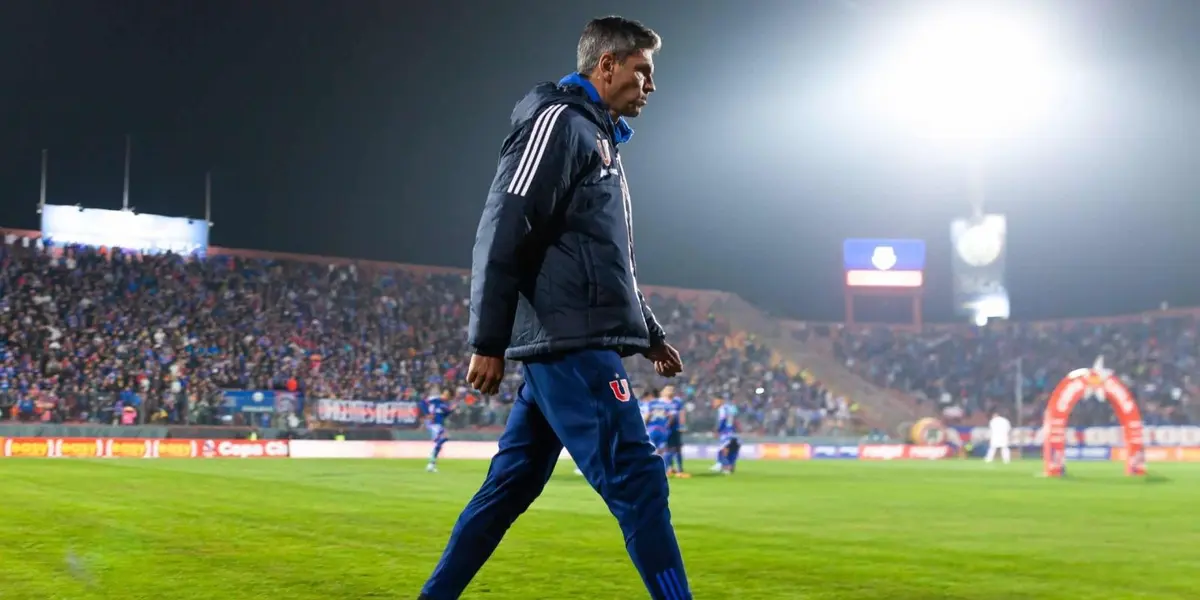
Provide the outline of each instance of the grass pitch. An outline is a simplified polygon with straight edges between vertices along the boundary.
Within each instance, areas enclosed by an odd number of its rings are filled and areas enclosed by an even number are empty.
[[[846,462],[744,463],[736,477],[703,476],[672,482],[672,507],[694,594],[700,600],[950,599],[995,600],[1104,598],[1179,599],[1200,597],[1200,468],[1188,465],[1155,465],[1145,480],[1124,478],[1119,464],[1070,464],[1070,480],[1037,479],[1038,462],[1005,466],[953,461],[873,463]],[[426,474],[422,462],[302,460],[0,460],[0,599],[265,599],[314,600],[382,598],[412,600],[437,559],[458,512],[483,478],[485,462],[443,462],[441,474]],[[625,553],[620,533],[600,499],[562,463],[543,495],[513,529],[463,597],[484,600],[632,600],[647,597]],[[709,466],[691,461],[693,471]]]

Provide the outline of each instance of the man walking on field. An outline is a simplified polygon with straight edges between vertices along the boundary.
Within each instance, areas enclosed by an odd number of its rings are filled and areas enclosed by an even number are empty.
[[[629,187],[618,149],[633,133],[625,119],[638,116],[655,90],[653,55],[662,45],[658,34],[635,21],[610,16],[589,22],[578,43],[576,74],[535,87],[512,111],[513,131],[506,139],[478,229],[473,258],[469,343],[474,349],[467,380],[483,394],[497,393],[507,358],[521,363],[524,379],[483,485],[458,518],[443,556],[422,591],[421,599],[456,600],[498,545],[507,530],[540,494],[564,446],[618,521],[630,557],[654,600],[688,600],[692,598],[668,508],[668,487],[664,464],[651,446],[621,358],[639,353],[652,361],[658,374],[670,378],[682,372],[682,362],[637,286]]]

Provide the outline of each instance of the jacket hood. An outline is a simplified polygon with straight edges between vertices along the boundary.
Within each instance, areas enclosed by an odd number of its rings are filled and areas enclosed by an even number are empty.
[[[532,119],[546,106],[564,103],[580,107],[580,111],[610,136],[615,144],[626,143],[633,134],[632,128],[622,119],[612,120],[604,106],[599,102],[595,90],[587,80],[578,74],[570,74],[557,83],[547,82],[536,85],[514,108],[511,116],[512,126],[517,127]]]
[[[527,93],[515,106],[512,112],[511,119],[514,128],[533,118],[546,106],[565,103],[581,107],[584,113],[600,125],[604,125],[597,117],[598,107],[594,106],[583,90],[577,88],[562,86],[552,82],[545,82],[539,84]]]

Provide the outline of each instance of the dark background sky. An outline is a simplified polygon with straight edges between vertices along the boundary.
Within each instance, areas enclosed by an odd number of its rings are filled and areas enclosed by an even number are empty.
[[[132,202],[141,212],[201,216],[204,171],[214,172],[214,244],[467,267],[475,226],[512,105],[534,84],[572,71],[577,36],[586,19],[613,12],[640,19],[660,31],[666,44],[657,60],[659,88],[625,153],[633,193],[641,279],[646,283],[731,290],[774,312],[823,321],[842,318],[840,245],[844,237],[915,237],[929,241],[927,316],[951,320],[949,221],[968,212],[960,164],[955,156],[870,127],[860,114],[829,105],[833,90],[889,21],[934,3],[904,0],[499,1],[8,0],[0,4],[0,225],[35,229],[40,149],[50,149],[49,202],[118,209],[121,199],[124,134],[134,135]],[[1200,3],[1193,0],[1045,0],[1038,10],[1054,22],[1080,90],[1056,107],[1055,118],[989,156],[988,208],[1009,216],[1009,287],[1016,319],[1109,314],[1200,302]]]

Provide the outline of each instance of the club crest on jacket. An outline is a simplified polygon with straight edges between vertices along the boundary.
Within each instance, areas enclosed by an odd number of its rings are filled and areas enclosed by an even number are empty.
[[[598,136],[597,139],[597,149],[605,168],[611,167],[612,162],[612,149],[609,140]]]

